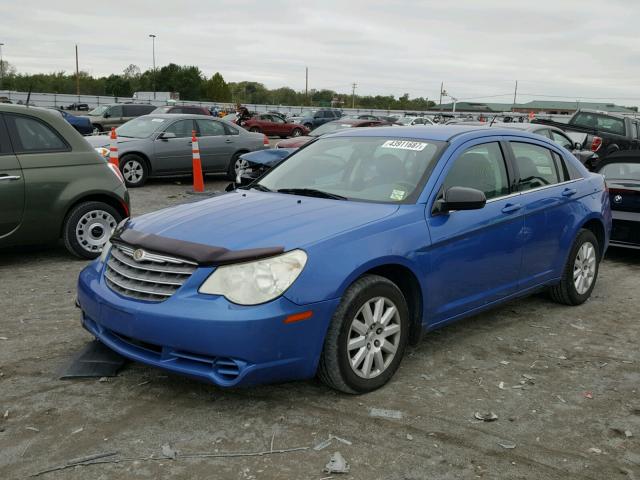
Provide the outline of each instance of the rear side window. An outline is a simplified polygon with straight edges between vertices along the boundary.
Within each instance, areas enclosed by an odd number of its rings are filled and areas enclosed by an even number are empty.
[[[68,151],[72,150],[56,130],[41,120],[26,116],[20,115],[6,115],[10,130],[13,130],[14,148],[17,153],[39,153]]]
[[[125,111],[124,116],[129,117],[135,117],[145,115],[151,113],[156,108],[152,105],[124,105]]]
[[[214,120],[196,120],[200,136],[221,136],[225,135],[225,131],[224,127],[221,123]]]
[[[111,117],[122,117],[123,115],[123,107],[121,106],[114,106],[109,108],[109,113]]]
[[[516,164],[519,174],[518,187],[519,191],[525,191],[554,184],[559,183],[559,173],[552,152],[546,148],[536,145],[517,142],[511,142]]]
[[[499,143],[493,142],[472,147],[460,155],[455,161],[444,182],[444,191],[455,186],[473,188],[484,192],[487,200],[509,194],[509,185],[505,162]]]
[[[239,131],[237,129],[230,125],[224,122],[222,123],[225,130],[226,135],[238,135],[239,133]]]

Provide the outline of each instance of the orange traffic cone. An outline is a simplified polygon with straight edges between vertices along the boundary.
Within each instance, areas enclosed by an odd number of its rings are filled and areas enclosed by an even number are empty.
[[[204,186],[202,168],[200,156],[200,152],[195,129],[192,132],[192,157],[193,179],[193,188],[194,192],[204,192]]]
[[[118,150],[117,143],[117,134],[115,128],[112,128],[110,134],[110,142],[109,163],[113,164],[117,168],[119,168]]]

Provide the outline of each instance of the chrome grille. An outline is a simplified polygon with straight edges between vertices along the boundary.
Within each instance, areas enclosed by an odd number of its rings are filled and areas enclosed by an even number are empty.
[[[186,260],[153,253],[145,251],[142,259],[138,260],[134,258],[135,249],[126,245],[114,244],[110,253],[105,272],[106,283],[111,289],[122,295],[137,299],[160,302],[168,298],[179,289],[197,268],[197,264]]]

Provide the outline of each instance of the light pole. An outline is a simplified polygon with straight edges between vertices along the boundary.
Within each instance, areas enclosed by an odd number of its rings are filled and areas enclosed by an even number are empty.
[[[2,46],[4,46],[4,43],[0,43],[0,91],[3,87],[4,70],[4,66],[2,54]]]
[[[153,66],[153,80],[154,100],[156,100],[156,72],[155,51],[155,41],[156,35],[154,34],[149,34],[149,37],[152,38]]]

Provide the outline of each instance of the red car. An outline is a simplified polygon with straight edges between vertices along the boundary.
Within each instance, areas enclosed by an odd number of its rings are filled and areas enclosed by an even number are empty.
[[[246,129],[252,132],[259,132],[269,136],[280,136],[281,138],[294,137],[299,137],[309,133],[309,129],[303,125],[291,123],[287,123],[283,118],[276,115],[268,114],[259,114],[242,122],[242,126]]]
[[[328,133],[348,128],[386,126],[392,125],[392,123],[380,120],[346,119],[340,119],[326,123],[318,127],[306,136],[302,136],[282,141],[277,144],[277,148],[299,148],[314,139]]]

